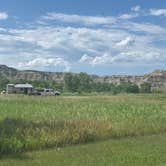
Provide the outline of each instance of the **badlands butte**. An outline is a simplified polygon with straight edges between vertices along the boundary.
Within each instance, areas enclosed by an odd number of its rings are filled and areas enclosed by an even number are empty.
[[[103,82],[115,84],[130,83],[136,84],[136,85],[140,86],[141,84],[146,82],[151,84],[151,86],[152,90],[159,89],[165,89],[166,87],[166,70],[156,70],[153,72],[148,74],[140,75],[120,75],[104,76],[90,75],[93,80],[94,81],[103,83]],[[46,80],[55,81],[59,83],[63,83],[64,81],[65,75],[68,73],[58,72],[45,72],[41,71],[25,70],[19,70],[9,67],[5,65],[0,65],[0,76],[1,78],[5,78],[9,80],[22,80],[20,79],[27,80],[32,80],[30,81],[38,80],[43,81],[41,80]]]

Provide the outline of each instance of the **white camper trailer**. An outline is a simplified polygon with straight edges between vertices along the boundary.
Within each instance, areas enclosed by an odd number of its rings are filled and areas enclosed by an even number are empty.
[[[13,93],[18,94],[29,94],[33,92],[33,86],[31,84],[25,83],[27,84],[14,84],[16,85],[12,84],[7,84],[6,90],[7,94],[15,94]]]

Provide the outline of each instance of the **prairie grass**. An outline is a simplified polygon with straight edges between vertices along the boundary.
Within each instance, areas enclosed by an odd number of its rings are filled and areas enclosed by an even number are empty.
[[[42,166],[165,166],[166,160],[166,133],[161,135],[141,136],[128,138],[116,139],[112,139],[90,143],[74,146],[69,146],[64,148],[60,148],[46,149],[45,150],[29,152],[21,154],[13,154],[1,157],[0,160],[0,166]]]
[[[110,124],[108,122],[100,121],[88,120],[82,121],[84,120],[76,121],[53,121],[36,123],[31,121],[27,121],[18,119],[17,120],[13,119],[6,119],[0,123],[0,154],[4,154],[22,152],[28,150],[33,150],[45,148],[56,147],[63,147],[61,146],[76,144],[89,142],[103,139],[108,138],[111,128]]]
[[[107,96],[84,96],[50,97],[16,96],[0,96],[0,153],[20,152],[30,150],[42,149],[48,147],[56,147],[89,142],[103,139],[128,137],[165,133],[166,131],[166,96],[162,95],[129,95]]]

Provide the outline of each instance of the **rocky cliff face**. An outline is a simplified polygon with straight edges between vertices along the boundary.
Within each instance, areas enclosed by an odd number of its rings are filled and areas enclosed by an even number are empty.
[[[9,79],[17,75],[18,72],[19,71],[13,68],[8,67],[4,65],[0,65],[0,76],[2,77],[9,78]]]
[[[138,85],[138,86],[143,83],[146,82],[150,83],[152,85],[152,89],[161,89],[166,88],[166,71],[164,70],[157,70],[153,72],[152,73],[140,76],[129,76],[125,75],[113,76],[100,76],[102,77],[96,76],[92,76],[93,80],[96,82],[104,82],[116,84],[126,83],[130,82]],[[0,65],[0,76],[6,78],[10,80],[11,79],[15,80],[19,79],[30,80],[51,80],[59,82],[63,82],[64,81],[65,73],[59,73],[34,71],[23,71],[17,70],[13,68],[8,67],[4,65]]]
[[[63,82],[65,73],[57,73],[49,72],[33,71],[29,70],[25,71],[21,71],[13,68],[8,67],[4,65],[0,65],[0,76],[6,78],[10,80],[12,79],[13,80],[21,79],[26,80],[33,80],[31,81],[38,80],[53,80],[59,82]]]
[[[166,71],[164,70],[155,70],[155,71],[149,74],[147,74],[140,76],[128,76],[126,75],[114,76],[98,77],[94,80],[97,82],[107,82],[119,85],[119,84],[124,83],[132,83],[137,85],[140,86],[141,84],[146,82],[151,84],[152,88],[152,90],[159,89],[165,89],[166,87]]]

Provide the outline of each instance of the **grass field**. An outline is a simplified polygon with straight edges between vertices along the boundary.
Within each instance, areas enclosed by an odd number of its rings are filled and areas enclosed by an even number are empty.
[[[91,96],[41,97],[19,96],[0,96],[0,151],[2,158],[0,161],[0,165],[6,165],[22,163],[22,165],[38,165],[42,162],[49,165],[54,165],[56,161],[58,165],[93,165],[96,161],[95,165],[149,165],[162,165],[166,160],[165,154],[166,144],[165,136],[166,128],[166,95],[118,95],[116,96]],[[28,153],[20,153],[26,151],[46,149],[48,148],[55,148],[55,150],[51,150]],[[14,157],[12,153],[20,152]],[[49,160],[53,160],[55,157],[55,162],[49,162]],[[73,147],[74,143],[79,145]],[[85,157],[88,162],[84,161]],[[56,150],[60,147],[60,151]],[[155,159],[150,159],[151,156]],[[93,142],[93,144],[88,143]]]
[[[24,166],[165,166],[166,160],[166,134],[162,135],[146,136],[134,138],[124,138],[119,140],[113,139],[105,141],[81,145],[66,147],[67,148],[53,149],[33,152],[20,155],[4,156],[0,161],[0,166],[19,166],[17,165]]]

